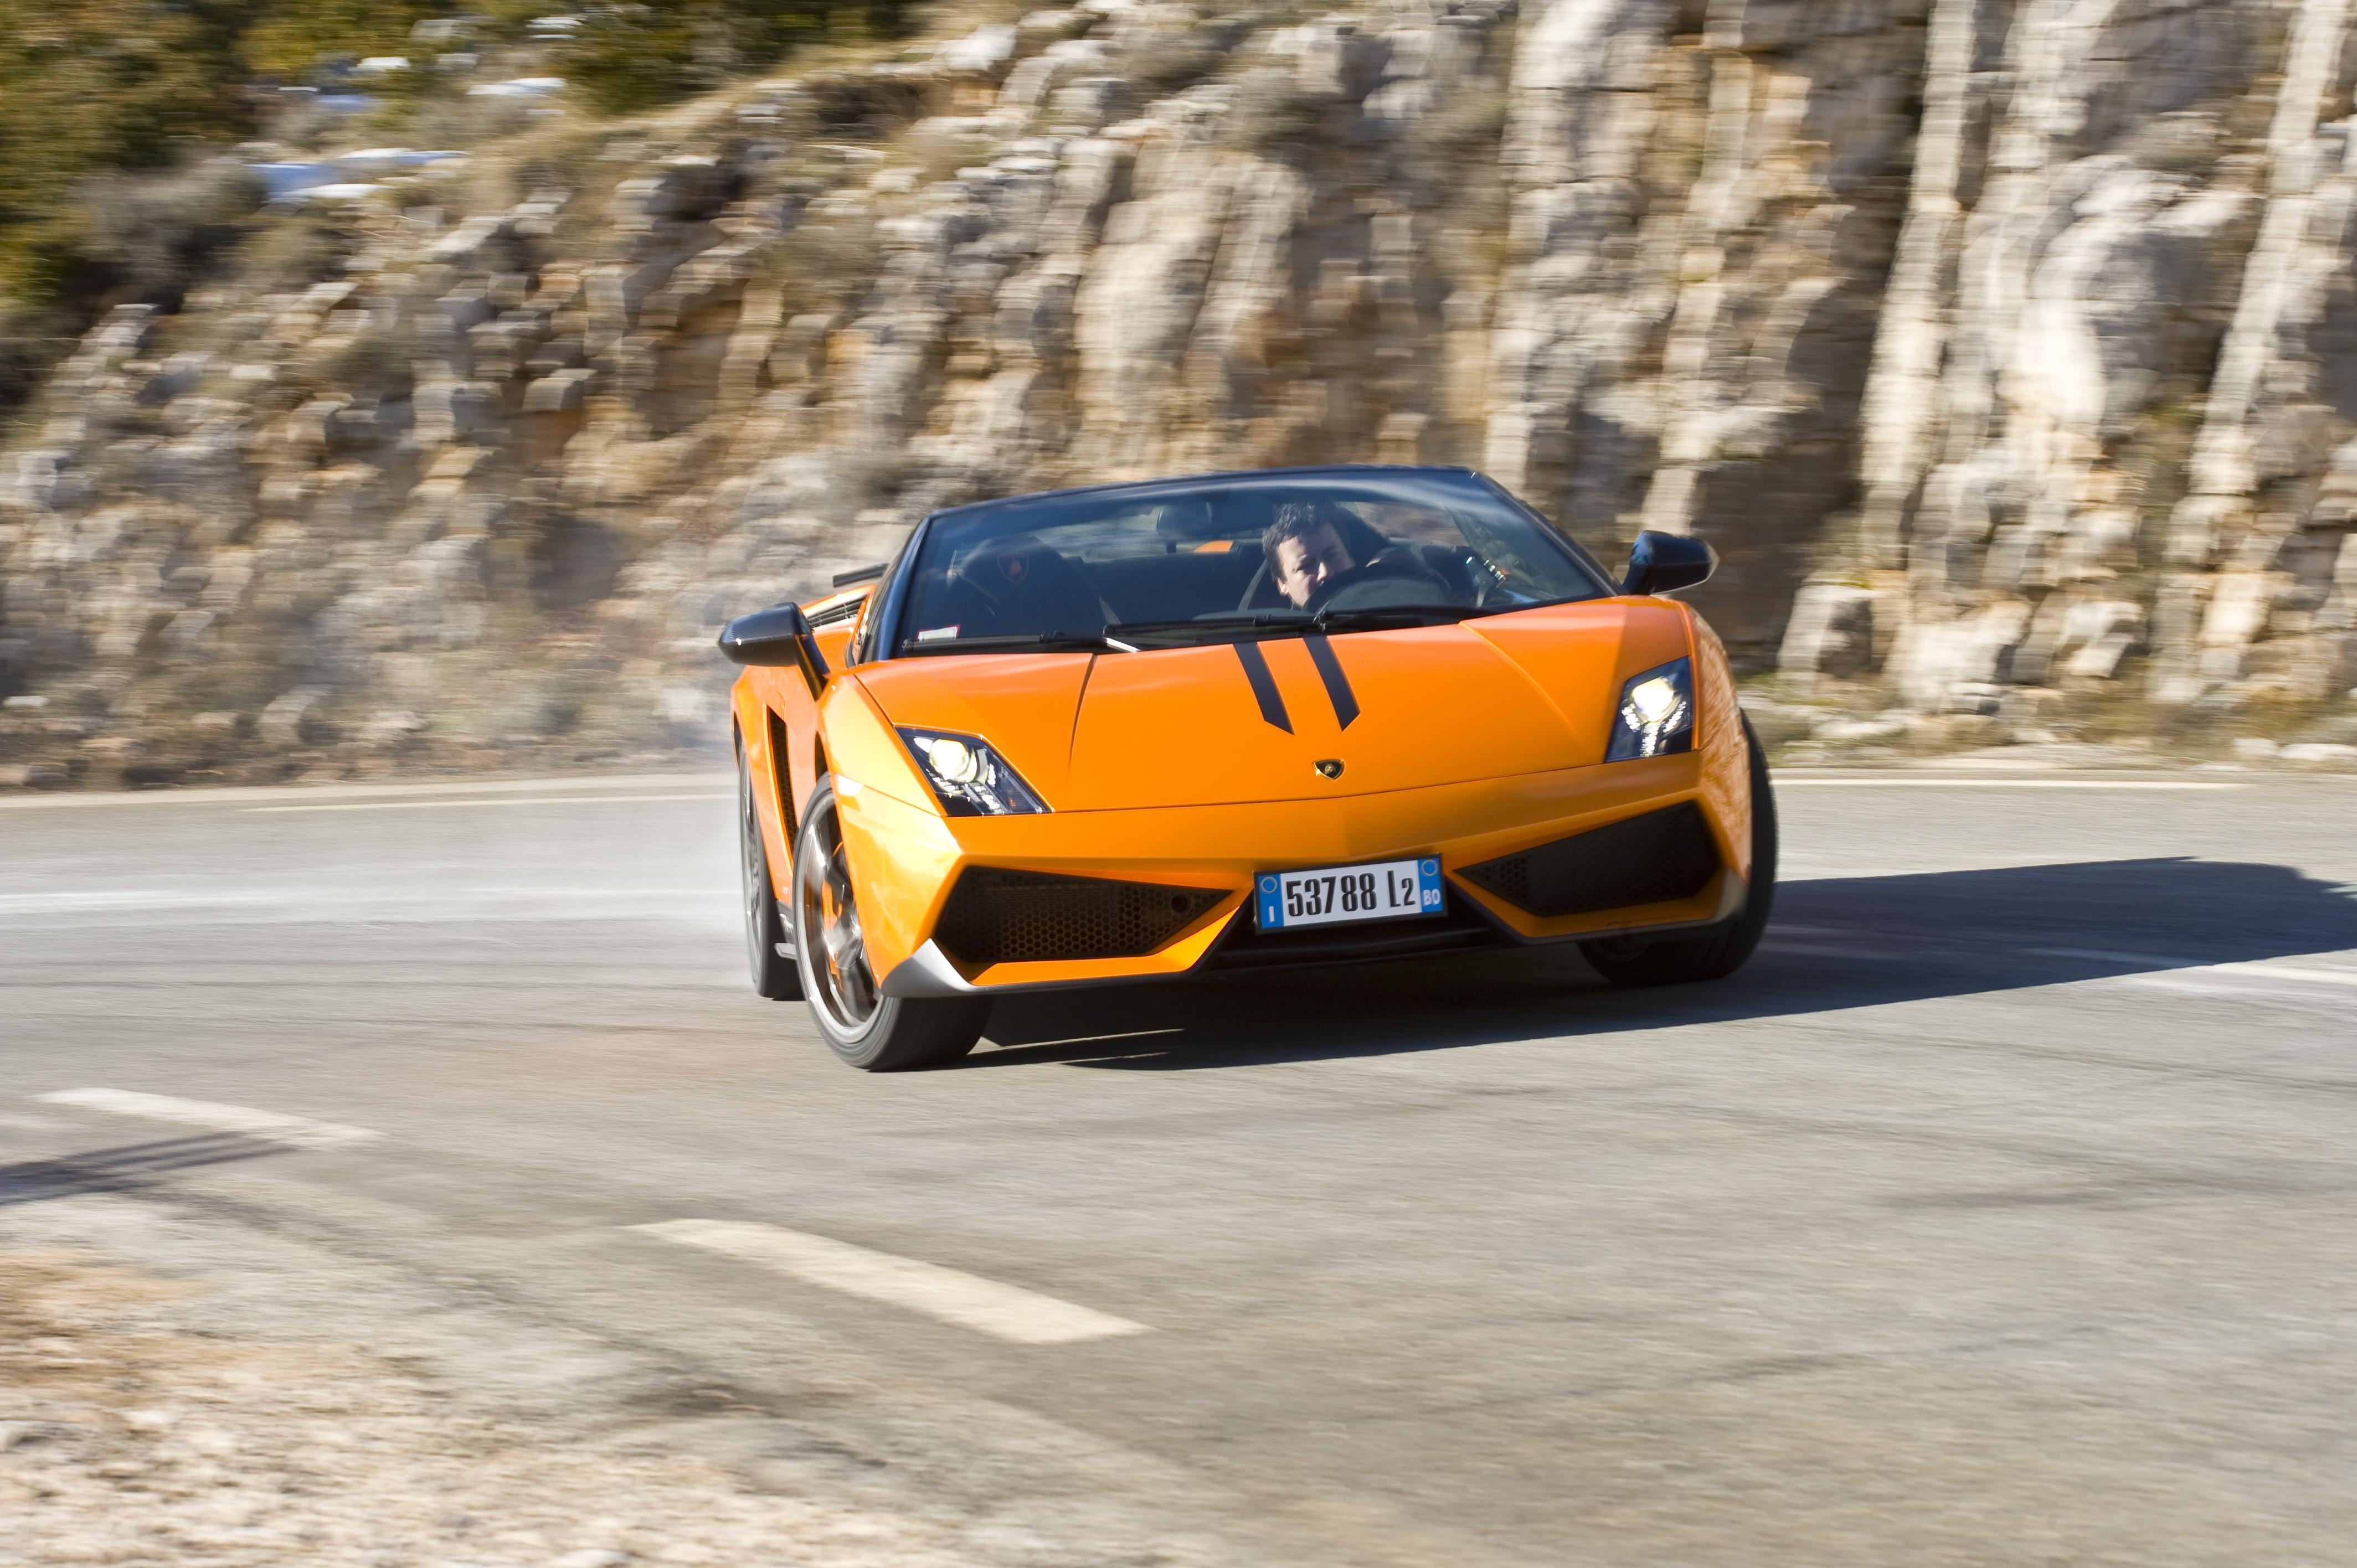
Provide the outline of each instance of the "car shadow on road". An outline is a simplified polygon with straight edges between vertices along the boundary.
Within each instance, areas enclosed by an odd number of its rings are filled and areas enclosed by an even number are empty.
[[[961,1065],[972,1069],[1047,1062],[1134,1069],[1194,1069],[1432,1050],[1502,1041],[1803,1015],[2357,949],[2357,886],[2335,886],[2279,865],[2158,858],[1786,882],[1765,942],[1746,970],[1725,982],[1632,992],[1607,988],[1568,946],[1006,998],[995,1008],[985,1047]]]
[[[257,1158],[285,1152],[281,1144],[226,1133],[184,1137],[0,1165],[0,1208],[87,1194],[124,1192],[152,1187],[163,1177],[178,1172]]]

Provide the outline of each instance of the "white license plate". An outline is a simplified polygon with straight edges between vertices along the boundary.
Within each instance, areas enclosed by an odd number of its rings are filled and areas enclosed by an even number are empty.
[[[1256,924],[1262,931],[1344,922],[1436,915],[1444,910],[1439,859],[1434,856],[1366,865],[1262,874],[1256,883]]]

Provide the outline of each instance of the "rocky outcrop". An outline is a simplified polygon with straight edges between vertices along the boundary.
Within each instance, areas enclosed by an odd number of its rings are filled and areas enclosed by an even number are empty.
[[[2266,5],[2030,3],[2003,9],[1941,0],[1932,18],[1923,124],[1898,262],[1885,298],[1866,414],[1858,536],[1803,593],[1784,647],[1789,670],[1848,675],[1864,623],[1878,666],[1914,708],[2033,715],[2106,688],[2166,705],[2329,703],[2357,681],[2341,451],[2357,429],[2346,373],[2351,239],[2349,5],[2342,0]]]
[[[1054,483],[1308,460],[1444,461],[1481,466],[1609,555],[1646,526],[1707,537],[1724,566],[1699,598],[1741,661],[1818,699],[2046,727],[2107,693],[2165,704],[2327,701],[2351,685],[2357,607],[2357,298],[2350,285],[2349,4],[2131,0],[1443,0],[1297,19],[1092,0],[850,65],[745,86],[641,123],[550,122],[273,222],[172,317],[126,307],[90,334],[0,460],[0,760],[21,781],[173,779],[629,754],[713,737],[725,676],[709,650],[716,623],[882,554],[928,507]]]

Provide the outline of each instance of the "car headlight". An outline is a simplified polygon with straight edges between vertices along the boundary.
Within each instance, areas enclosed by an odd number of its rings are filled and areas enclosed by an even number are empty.
[[[899,730],[949,816],[1042,813],[1050,809],[987,743],[975,736],[904,727]]]
[[[1683,658],[1631,677],[1620,693],[1613,732],[1606,756],[1607,762],[1690,752],[1694,740],[1694,706],[1691,660]]]

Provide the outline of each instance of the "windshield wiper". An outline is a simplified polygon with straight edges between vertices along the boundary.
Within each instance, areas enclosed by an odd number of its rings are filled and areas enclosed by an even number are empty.
[[[903,639],[899,650],[902,656],[1002,651],[1140,651],[1135,646],[1102,633],[1048,632],[996,635],[967,638]]]
[[[1282,612],[1244,612],[1212,614],[1187,619],[1111,623],[1105,628],[1107,635],[1126,638],[1158,638],[1200,633],[1216,636],[1265,632],[1275,636],[1288,635],[1311,625],[1312,618],[1307,612],[1293,610]]]
[[[1392,625],[1422,625],[1460,620],[1480,612],[1466,606],[1401,604],[1347,609],[1322,609],[1309,618],[1314,629],[1365,629]]]

